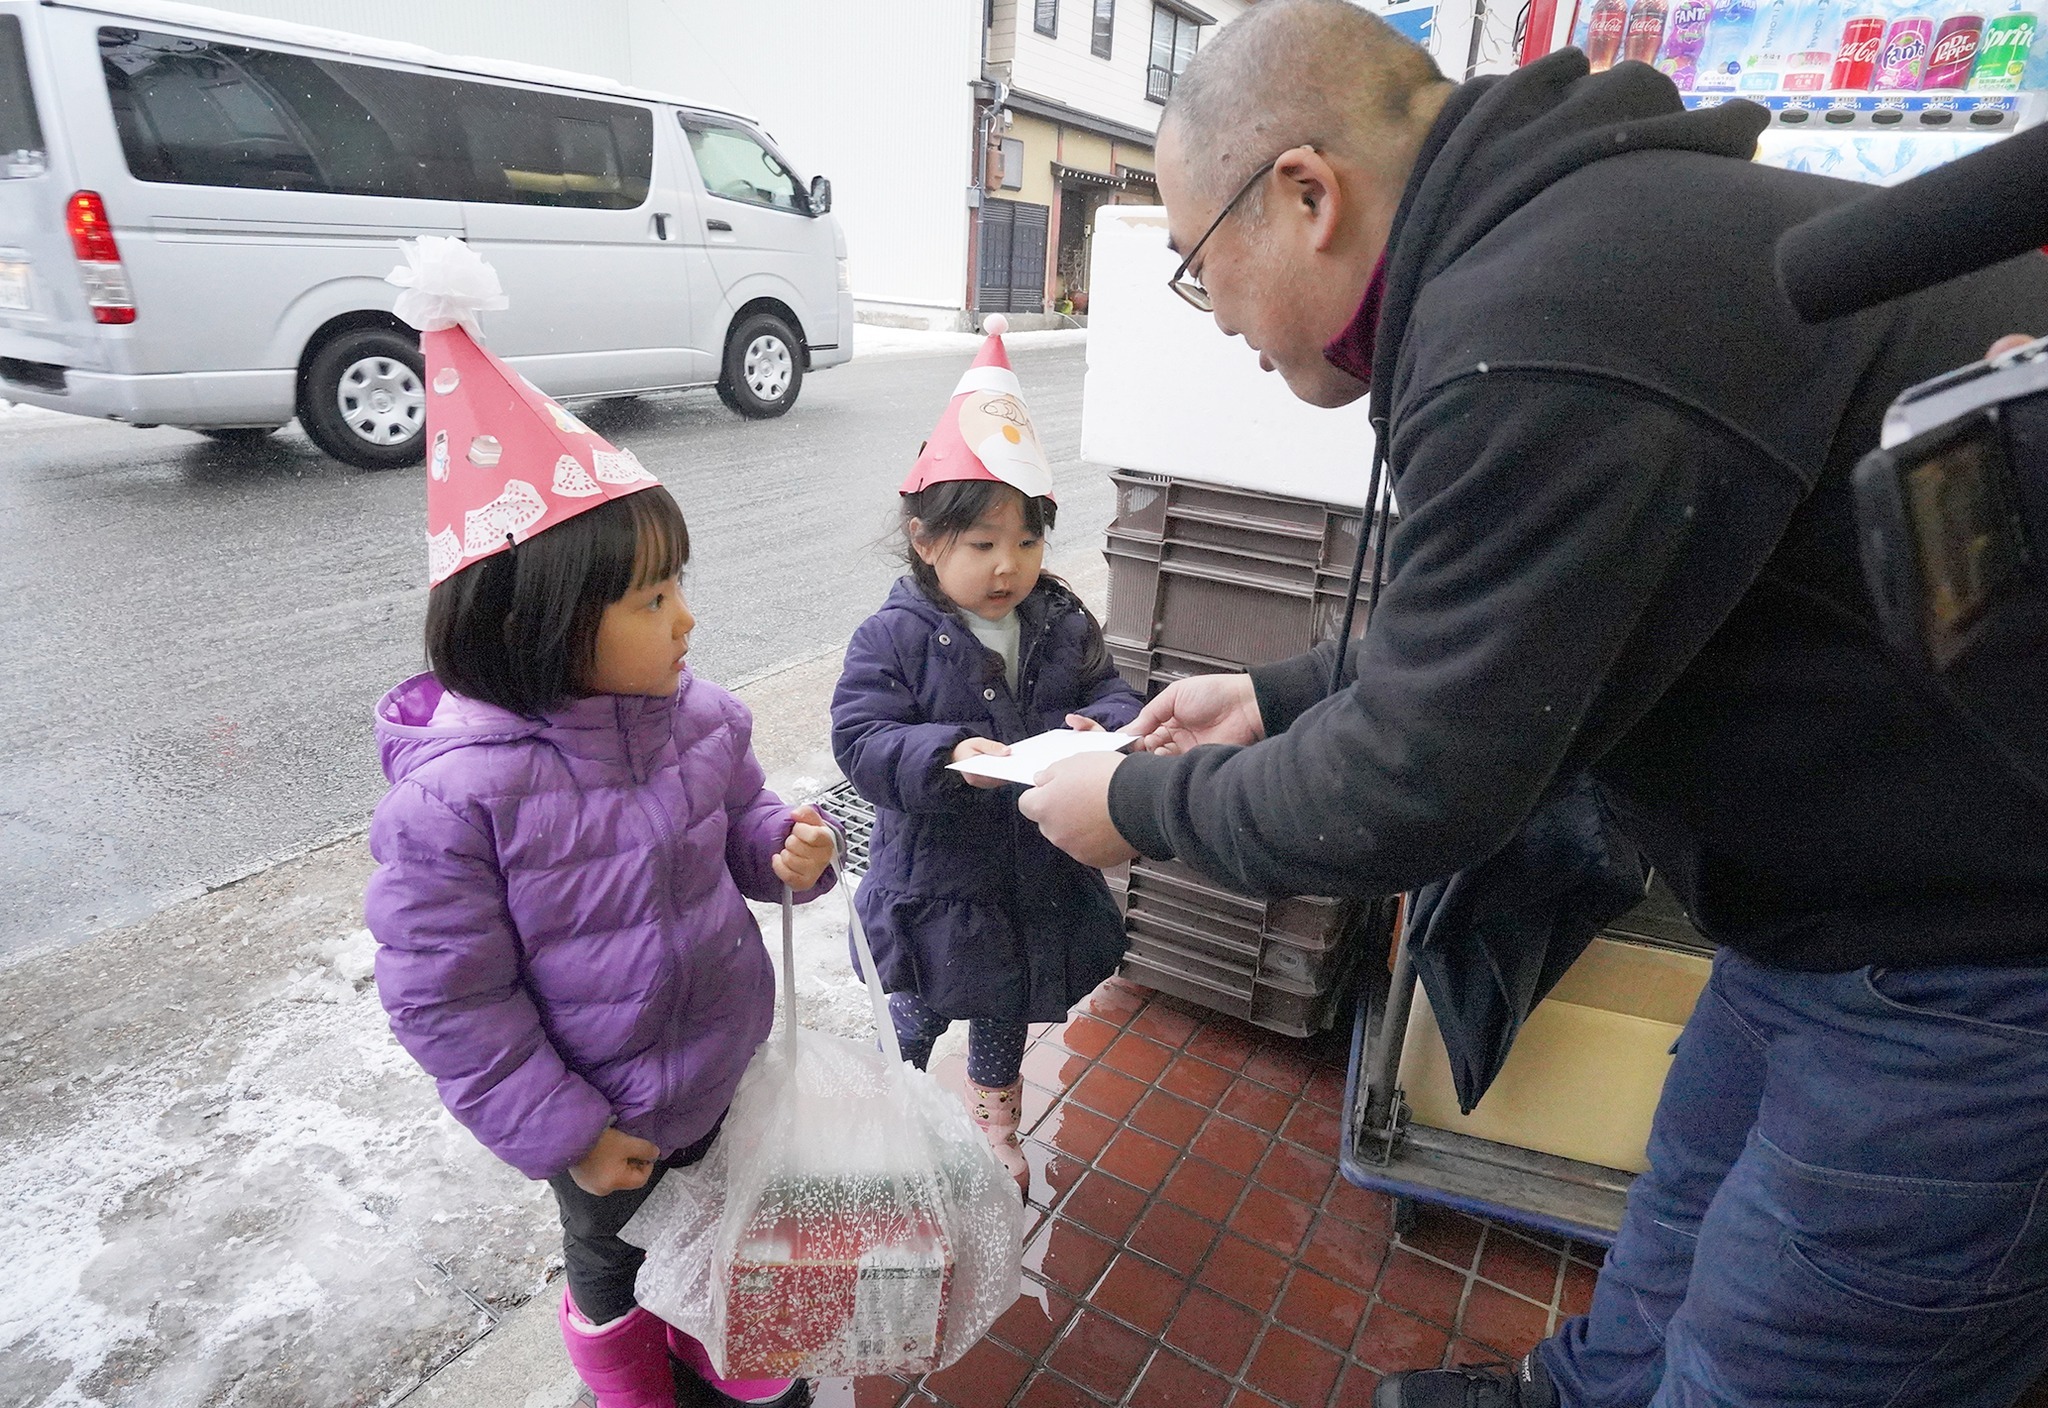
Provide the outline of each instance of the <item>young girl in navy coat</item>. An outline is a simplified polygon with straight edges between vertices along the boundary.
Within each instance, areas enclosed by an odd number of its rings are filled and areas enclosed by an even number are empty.
[[[1020,787],[951,772],[947,765],[1057,727],[1119,729],[1136,717],[1142,702],[1111,665],[1099,626],[1071,589],[1042,570],[1044,539],[1056,516],[1050,469],[1026,414],[1000,339],[1004,321],[989,319],[990,336],[903,487],[902,514],[908,572],[851,641],[833,704],[833,748],[842,771],[878,811],[869,871],[857,895],[904,1056],[921,1068],[951,1021],[969,1022],[968,1080],[972,1113],[1007,1168],[1022,1181],[1019,1070],[1031,1022],[1055,1022],[1114,971],[1124,949],[1123,923],[1102,876],[1058,851],[1015,808]]]

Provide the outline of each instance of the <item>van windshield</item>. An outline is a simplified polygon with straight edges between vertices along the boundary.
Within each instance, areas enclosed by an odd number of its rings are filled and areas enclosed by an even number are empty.
[[[15,15],[0,15],[0,180],[41,174],[46,164],[44,140],[27,65],[21,22]]]

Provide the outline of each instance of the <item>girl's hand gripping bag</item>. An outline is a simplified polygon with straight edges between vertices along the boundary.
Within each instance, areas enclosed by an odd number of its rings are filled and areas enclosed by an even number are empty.
[[[795,1018],[792,908],[785,894],[783,925],[784,1031],[759,1047],[738,1088],[719,1138],[701,1163],[669,1173],[620,1234],[648,1252],[635,1289],[640,1304],[705,1345],[719,1374],[728,1378],[846,1377],[929,1372],[958,1361],[1020,1294],[1023,1211],[1016,1187],[956,1096],[903,1061],[848,883],[849,921],[884,1048],[799,1027]]]

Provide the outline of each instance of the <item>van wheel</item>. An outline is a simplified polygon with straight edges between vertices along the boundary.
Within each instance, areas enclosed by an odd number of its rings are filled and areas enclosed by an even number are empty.
[[[766,419],[781,416],[795,403],[803,378],[802,345],[785,320],[771,313],[757,313],[737,324],[727,342],[723,373],[717,388],[721,399],[733,410],[750,418]]]
[[[301,391],[300,421],[311,439],[328,455],[354,467],[375,470],[418,464],[422,459],[425,395],[423,360],[416,338],[382,327],[368,327],[343,332],[320,346],[308,364]]]
[[[267,427],[193,427],[197,433],[228,448],[241,449],[252,448],[263,443],[281,427],[271,426]]]

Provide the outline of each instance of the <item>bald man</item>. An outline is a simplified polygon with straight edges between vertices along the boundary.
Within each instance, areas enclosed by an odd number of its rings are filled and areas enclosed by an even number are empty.
[[[1486,860],[1548,795],[1588,773],[1719,949],[1710,984],[1680,1042],[1639,1178],[1591,1308],[1515,1366],[1394,1375],[1377,1392],[1381,1408],[1835,1404],[2004,1406],[2048,1364],[2048,803],[1885,650],[1858,572],[1848,478],[1902,388],[1981,355],[2000,333],[2048,321],[2048,261],[2035,256],[1822,329],[1801,326],[1771,281],[1777,234],[1861,189],[1750,162],[1766,114],[1745,102],[1687,114],[1668,79],[1637,63],[1592,76],[1577,51],[1455,87],[1377,19],[1339,0],[1276,0],[1225,28],[1179,81],[1159,135],[1159,180],[1187,296],[1316,406],[1370,397],[1405,516],[1390,545],[1391,582],[1333,695],[1328,649],[1242,675],[1182,681],[1139,719],[1149,752],[1061,764],[1021,804],[1052,840],[1090,863],[1171,856],[1248,895],[1368,895],[1407,890]]]

